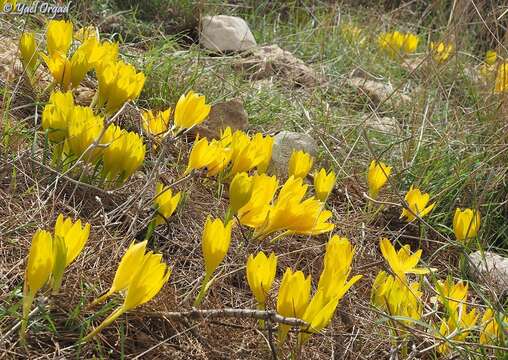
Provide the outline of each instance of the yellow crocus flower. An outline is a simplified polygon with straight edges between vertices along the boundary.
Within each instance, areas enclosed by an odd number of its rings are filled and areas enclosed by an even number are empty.
[[[124,291],[129,285],[133,277],[144,262],[144,258],[147,242],[146,240],[138,243],[132,242],[122,257],[117,268],[111,287],[105,294],[93,301],[92,305],[101,303],[112,295],[117,292]]]
[[[402,50],[406,53],[413,53],[416,51],[419,41],[419,39],[417,35],[410,33],[406,33],[404,36],[404,40]]]
[[[253,185],[252,194],[249,200],[238,212],[238,217],[242,225],[248,226],[254,228],[260,228],[264,223],[270,210],[270,204],[276,192],[278,185],[278,179],[274,176],[269,176],[265,174],[255,175],[252,177]]]
[[[63,93],[58,91],[52,93],[47,104],[46,104],[42,113],[42,128],[47,131],[49,140],[53,142],[60,142],[64,140],[67,134],[68,125],[74,109],[74,99],[71,91]]]
[[[72,88],[78,87],[85,76],[93,67],[93,63],[91,61],[95,55],[94,53],[99,51],[98,48],[98,43],[96,39],[92,38],[87,40],[80,45],[73,54],[70,60],[71,70],[71,80]]]
[[[142,126],[145,132],[155,137],[164,137],[167,133],[169,129],[169,120],[171,112],[171,108],[169,108],[164,111],[152,112],[152,110],[143,111],[141,114],[142,118]]]
[[[309,302],[311,286],[311,275],[306,277],[302,271],[293,272],[291,268],[287,268],[282,279],[277,298],[277,312],[284,317],[291,317],[302,318]],[[291,326],[282,324],[279,327],[279,341],[283,343]]]
[[[501,64],[498,66],[496,75],[494,92],[497,93],[502,93],[508,90],[508,62],[504,62],[506,63]]]
[[[47,48],[49,56],[51,57],[57,53],[65,58],[70,47],[72,43],[73,35],[73,26],[72,22],[68,21],[60,20],[50,20],[47,25],[46,37],[47,41]]]
[[[69,266],[82,251],[89,237],[90,231],[90,223],[85,223],[83,227],[80,219],[73,223],[71,218],[64,218],[63,214],[60,214],[57,219],[54,229],[54,242],[53,249],[55,254],[54,259],[55,259],[53,269],[52,285],[53,293],[58,293],[60,288],[65,268]]]
[[[24,337],[26,332],[28,317],[34,299],[36,294],[45,284],[48,280],[51,274],[53,266],[53,251],[52,246],[53,242],[51,234],[49,232],[42,230],[37,230],[33,235],[24,276],[23,299],[23,317],[20,332],[21,336]]]
[[[167,186],[159,182],[156,186],[156,193],[155,197],[154,202],[157,212],[155,223],[156,226],[166,223],[166,219],[168,219],[174,212],[180,201],[181,197],[181,191],[174,195],[172,194],[172,190]]]
[[[367,179],[369,191],[369,196],[375,199],[378,195],[380,190],[386,183],[391,173],[392,169],[391,167],[386,165],[385,163],[376,161],[377,160],[372,160],[369,166],[368,170]]]
[[[256,134],[252,140],[255,145],[259,146],[262,157],[262,161],[258,164],[256,169],[258,174],[262,174],[266,172],[270,164],[272,157],[273,141],[273,137],[268,135],[263,137],[261,134]]]
[[[32,32],[25,32],[21,35],[19,43],[20,55],[22,63],[26,70],[32,75],[37,66],[38,59],[38,55],[36,50],[37,46],[35,38],[35,34]]]
[[[480,226],[480,213],[476,210],[471,209],[467,208],[462,210],[458,207],[455,211],[453,221],[453,227],[456,238],[459,241],[464,241],[476,237]]]
[[[480,344],[503,344],[506,337],[506,323],[508,323],[508,316],[504,315],[501,313],[496,314],[491,307],[487,308],[482,317],[481,324],[482,328],[480,332]],[[499,323],[501,322],[505,325]]]
[[[89,39],[94,39],[99,40],[98,31],[98,30],[95,26],[91,25],[83,27],[82,27],[75,32],[74,33],[74,39],[82,43]]]
[[[485,56],[485,63],[488,65],[493,65],[496,63],[497,59],[497,52],[494,50],[487,50]]]
[[[202,250],[204,258],[206,275],[209,279],[213,273],[221,262],[222,262],[228,251],[230,245],[231,239],[232,222],[230,221],[225,226],[220,219],[215,219],[213,220],[209,217],[207,217],[202,236]]]
[[[269,162],[267,159],[269,152],[271,155],[271,149],[272,139],[268,137],[264,139],[262,133],[256,133],[252,140],[245,133],[238,131],[233,134],[232,143],[232,156],[231,154],[232,163],[231,174],[234,175],[240,172],[247,172],[259,166],[264,170],[268,166]]]
[[[463,341],[468,337],[469,333],[468,329],[472,329],[475,325],[478,318],[478,313],[477,315],[476,310],[474,307],[468,314],[465,304],[460,312],[454,312],[450,315],[448,319],[443,319],[440,326],[439,333],[442,337],[447,337],[447,340],[437,347],[437,351],[442,354],[445,354],[449,352],[449,348],[448,341]],[[455,332],[458,333],[451,338],[448,336]]]
[[[446,44],[443,42],[431,42],[430,44],[430,48],[433,59],[438,63],[444,63],[449,58],[453,51],[453,45],[451,44]]]
[[[215,158],[217,149],[212,149],[216,151],[211,151],[208,141],[206,137],[199,139],[199,134],[194,143],[191,151],[189,157],[187,169],[185,170],[184,175],[186,175],[193,170],[202,168],[209,165]]]
[[[207,172],[206,176],[209,177],[217,175],[219,172],[223,171],[230,162],[231,161],[232,149],[224,147],[222,143],[214,139],[209,145],[208,150],[212,158],[211,162],[207,166]]]
[[[405,200],[409,209],[405,208],[403,209],[400,218],[406,217],[408,222],[415,220],[416,218],[415,214],[422,218],[429,213],[435,207],[435,203],[428,205],[430,197],[429,193],[423,193],[417,188],[411,185],[410,189],[405,196]]]
[[[313,164],[313,159],[311,155],[301,150],[299,151],[293,151],[289,161],[288,175],[297,178],[305,178],[311,169]]]
[[[378,46],[390,56],[390,57],[395,58],[411,53],[414,53],[416,50],[419,42],[419,38],[415,34],[409,33],[402,33],[398,31],[386,33],[381,34],[378,38]]]
[[[331,171],[327,174],[325,169],[322,168],[319,172],[314,175],[314,185],[316,196],[320,201],[325,202],[332,191],[335,184],[336,178],[334,171]]]
[[[277,265],[277,258],[273,252],[267,257],[264,252],[260,251],[255,257],[251,254],[248,258],[246,268],[246,272],[248,284],[258,304],[258,308],[264,309],[266,302],[266,298],[272,286],[275,277]]]
[[[68,135],[66,140],[67,146],[72,155],[79,157],[83,156],[84,160],[91,163],[95,163],[98,160],[102,150],[97,148],[89,149],[89,148],[99,137],[102,132],[104,125],[104,121],[102,117],[94,115],[92,109],[89,107],[75,106],[70,116],[70,119],[68,123]]]
[[[230,184],[229,189],[230,206],[233,212],[236,213],[245,205],[249,202],[253,191],[253,178],[248,175],[246,172],[236,174]]]
[[[69,89],[71,84],[71,79],[72,71],[71,62],[64,56],[57,52],[52,55],[48,56],[42,53],[40,54],[47,66],[54,80],[54,83],[60,86],[61,89],[65,91]]]
[[[405,274],[426,274],[430,272],[430,268],[417,268],[418,263],[422,254],[421,248],[412,254],[409,245],[405,245],[400,248],[398,252],[387,238],[380,239],[380,249],[383,256],[398,279],[404,282],[406,281]]]
[[[329,324],[332,319],[339,302],[341,298],[335,297],[331,299],[327,299],[323,291],[318,290],[314,295],[302,316],[302,320],[308,323],[309,325],[305,332],[301,332],[298,337],[299,343],[301,345],[308,341],[312,333],[318,333],[324,329]]]
[[[204,95],[197,94],[191,90],[186,94],[181,95],[176,105],[174,117],[174,125],[177,130],[187,129],[200,124],[206,119],[210,112],[211,108],[210,104],[206,104],[206,99]]]
[[[437,281],[436,288],[438,293],[437,300],[445,306],[449,313],[456,312],[458,307],[466,303],[468,294],[468,286],[465,282],[461,281],[454,283],[452,279],[449,278],[445,281]]]
[[[125,130],[120,130],[118,128],[112,131],[119,136],[113,137],[109,145],[103,150],[104,172],[106,178],[113,181],[118,179],[122,182],[130,177],[143,163],[145,157],[146,149],[141,136],[134,132],[128,132]],[[109,127],[116,127],[113,124]]]
[[[112,113],[120,109],[125,102],[138,98],[144,85],[145,79],[145,75],[141,72],[137,73],[135,67],[120,60],[118,61],[111,61],[96,67],[97,78],[99,83],[98,88],[98,107],[105,106],[107,112]]]

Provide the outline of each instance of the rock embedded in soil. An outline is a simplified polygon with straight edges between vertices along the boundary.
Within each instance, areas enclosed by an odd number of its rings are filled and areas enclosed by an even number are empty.
[[[397,107],[408,103],[411,101],[411,97],[407,95],[395,90],[391,84],[386,83],[375,80],[368,79],[360,77],[353,77],[348,80],[349,86],[358,90],[359,93],[367,95],[371,100],[373,102],[377,104],[382,103],[387,103]]]
[[[281,131],[274,137],[274,141],[272,153],[271,172],[281,176],[287,176],[288,172],[288,164],[293,150],[297,151],[302,150],[315,157],[318,151],[318,146],[315,140],[309,134],[287,131]]]
[[[254,48],[246,53],[245,57],[236,62],[235,67],[237,70],[242,71],[253,81],[266,79],[274,77],[293,86],[310,87],[314,87],[320,85],[323,81],[317,73],[317,72],[296,57],[289,51],[281,49],[277,44],[264,46]]]
[[[499,295],[508,294],[508,258],[492,252],[486,251],[483,252],[477,251],[469,255],[471,275],[480,280],[487,286],[491,288]]]
[[[247,112],[244,108],[243,102],[239,99],[233,99],[228,101],[218,103],[212,106],[208,119],[203,123],[192,130],[193,137],[198,134],[202,137],[206,137],[210,139],[215,138],[220,138],[221,133],[227,126],[231,127],[233,131],[238,130],[245,130],[249,125]]]
[[[221,15],[217,15],[213,16],[204,16],[202,19],[201,30],[199,36],[199,41],[201,45],[207,49],[218,52],[231,51],[244,51],[256,46],[257,44],[255,39],[247,23],[241,18],[233,16]]]

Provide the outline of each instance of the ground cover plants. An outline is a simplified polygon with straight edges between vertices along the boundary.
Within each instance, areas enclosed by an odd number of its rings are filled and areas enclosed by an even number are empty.
[[[506,10],[482,3],[424,6],[424,2],[376,5],[318,2],[181,2],[152,0],[142,4],[113,1],[72,5],[70,13],[57,16],[1,14],[1,34],[0,216],[0,358],[110,358],[313,359],[340,358],[463,359],[505,359],[508,350],[507,269],[493,269],[487,258],[506,263],[508,231],[506,223],[506,98],[508,91]],[[286,56],[283,61],[268,57],[258,63],[256,50],[216,52],[204,48],[196,35],[205,16],[223,13],[242,17],[249,23],[259,48]],[[242,104],[246,124],[240,124],[237,111],[233,121],[217,123],[219,109],[233,100]],[[295,143],[283,152],[280,135],[288,131],[316,142],[314,147]],[[165,22],[158,14],[163,9],[182,19]]]

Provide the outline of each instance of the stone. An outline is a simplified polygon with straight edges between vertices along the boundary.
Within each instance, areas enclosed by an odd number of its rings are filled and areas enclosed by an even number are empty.
[[[208,119],[200,125],[195,127],[192,132],[201,136],[199,137],[206,137],[210,139],[215,138],[219,138],[222,130],[229,126],[233,131],[246,129],[249,123],[248,120],[248,114],[244,108],[243,103],[240,99],[233,99],[228,101],[218,103],[212,106]]]
[[[256,46],[257,44],[255,39],[247,23],[241,18],[233,16],[221,15],[216,15],[214,16],[204,16],[202,19],[202,24],[199,39],[200,44],[207,49],[218,52],[231,51],[244,51]]]
[[[352,87],[356,89],[362,94],[367,95],[375,104],[384,103],[390,103],[394,106],[398,106],[409,103],[411,101],[411,97],[398,91],[395,91],[392,85],[375,80],[368,79],[360,77],[353,77],[348,80],[348,84]]]
[[[392,117],[382,116],[378,116],[373,114],[371,115],[366,115],[362,117],[362,121],[365,127],[379,132],[390,134],[395,134],[399,133],[400,129],[400,123],[396,118]]]
[[[504,293],[508,293],[508,258],[492,252],[486,251],[483,252],[477,251],[469,255],[471,275],[476,278],[483,284],[491,288],[500,296]]]
[[[307,87],[314,87],[320,85],[323,81],[314,70],[292,54],[291,52],[281,49],[277,44],[258,47],[247,52],[244,58],[240,59],[235,65],[236,69],[244,72],[250,79],[255,81],[275,77],[283,81],[292,85]]]
[[[274,136],[274,140],[272,152],[271,172],[272,172],[280,176],[287,176],[288,164],[293,150],[297,151],[302,150],[315,157],[318,151],[318,146],[315,140],[309,134],[287,131],[282,131]]]

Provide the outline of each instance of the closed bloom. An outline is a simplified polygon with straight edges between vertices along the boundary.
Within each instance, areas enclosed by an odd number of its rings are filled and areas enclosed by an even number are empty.
[[[85,161],[92,163],[96,162],[101,154],[101,149],[89,147],[97,140],[98,140],[104,126],[104,121],[102,117],[94,115],[92,109],[89,107],[75,106],[72,111],[68,125],[66,142],[69,151],[76,157],[82,156]]]
[[[278,179],[274,176],[269,176],[265,174],[260,175],[254,175],[252,178],[253,185],[252,194],[249,200],[238,212],[238,217],[242,225],[248,226],[254,228],[260,228],[264,223],[270,210],[270,205],[278,186]]]
[[[302,271],[293,272],[290,268],[287,268],[284,274],[279,290],[277,300],[277,312],[284,317],[291,317],[302,318],[309,302],[311,286],[311,277],[310,275],[306,277]],[[279,339],[282,343],[285,339],[289,330],[290,326],[281,324],[279,327]]]
[[[271,156],[273,139],[269,136],[265,137],[260,133],[256,133],[251,140],[248,135],[240,131],[236,131],[233,135],[231,144],[232,150],[231,159],[232,161],[231,174],[234,175],[240,172],[247,172],[257,167],[261,167],[265,171],[269,163],[268,154]]]
[[[159,182],[156,186],[156,195],[154,201],[157,212],[155,226],[159,225],[164,224],[169,217],[173,214],[177,206],[180,201],[181,195],[181,191],[174,195],[172,194],[172,190],[168,187]]]
[[[92,25],[88,25],[90,26],[83,27],[74,32],[74,39],[82,43],[91,38],[98,40],[99,39],[98,34],[98,29]]]
[[[431,42],[430,44],[430,48],[433,59],[438,63],[442,63],[446,61],[449,58],[453,51],[453,45],[442,42],[434,43],[436,42]]]
[[[332,170],[326,175],[326,170],[322,168],[319,172],[314,175],[314,184],[316,196],[320,201],[325,202],[328,197],[333,189],[335,182],[336,178],[335,174]]]
[[[21,60],[24,67],[32,74],[37,65],[38,56],[36,51],[37,45],[35,39],[35,34],[32,32],[24,32],[21,36],[19,46],[21,56]]]
[[[141,136],[134,132],[128,132],[125,130],[121,130],[113,124],[111,132],[114,134],[111,140],[105,135],[105,139],[111,143],[104,150],[103,154],[104,168],[104,172],[107,179],[112,180],[118,180],[122,182],[130,177],[143,163],[145,156],[146,149]]]
[[[464,241],[468,239],[476,237],[480,226],[480,215],[478,211],[467,208],[463,210],[457,208],[454,215],[453,222],[453,227],[456,238],[459,241]]]
[[[207,117],[211,109],[210,105],[206,103],[205,95],[199,95],[191,90],[186,94],[181,96],[176,105],[174,117],[174,124],[177,129],[188,129],[203,122]]]
[[[90,60],[99,54],[94,54],[99,52],[99,46],[97,40],[94,38],[87,40],[80,45],[73,54],[70,60],[71,70],[71,82],[72,88],[78,87],[85,76],[93,67],[93,62]]]
[[[369,190],[369,196],[375,199],[378,195],[380,190],[386,183],[391,173],[392,169],[391,167],[382,162],[377,162],[376,160],[372,160],[369,166],[367,177],[368,186]]]
[[[504,62],[506,63],[501,64],[498,66],[496,75],[494,92],[497,93],[502,93],[508,90],[508,62]]]
[[[96,68],[98,83],[98,106],[105,106],[107,112],[111,113],[116,111],[122,107],[125,102],[138,98],[144,85],[145,79],[145,75],[141,72],[137,73],[135,67],[120,60],[118,61],[112,61],[108,63],[104,63]]]
[[[403,51],[406,53],[413,53],[416,51],[419,41],[419,39],[417,35],[410,33],[406,33],[404,36]]]
[[[495,50],[487,50],[485,56],[485,63],[488,65],[493,65],[496,63],[497,59],[497,54]]]
[[[195,141],[189,156],[188,165],[185,171],[184,175],[189,173],[195,169],[199,169],[208,165],[213,161],[216,155],[216,150],[211,152],[207,138],[199,139],[199,135]]]
[[[437,300],[444,305],[450,314],[456,312],[458,307],[465,304],[467,302],[468,290],[468,286],[465,282],[461,281],[454,283],[452,279],[450,277],[445,281],[440,281],[436,284],[436,288],[438,293]]]
[[[57,52],[52,55],[48,56],[41,53],[41,56],[45,62],[54,80],[54,83],[60,86],[61,89],[65,91],[69,89],[71,84],[71,76],[72,72],[71,63],[67,58],[60,53]]]
[[[482,317],[481,324],[482,328],[480,332],[480,344],[503,344],[506,337],[506,325],[508,322],[508,316],[501,313],[496,314],[492,308],[487,308],[487,309]]]
[[[407,204],[409,209],[405,208],[402,211],[401,218],[406,217],[408,221],[412,221],[416,218],[415,214],[422,218],[429,213],[435,207],[435,203],[428,205],[430,197],[429,193],[422,193],[418,188],[414,188],[412,184],[410,189],[405,196],[405,200]]]
[[[63,93],[58,91],[51,94],[48,102],[45,106],[42,115],[42,128],[47,131],[49,140],[53,142],[60,142],[64,140],[67,134],[68,125],[74,110],[74,100],[71,92],[70,91]]]
[[[309,324],[307,329],[307,333],[299,333],[299,341],[302,346],[310,337],[311,333],[318,333],[324,329],[329,324],[332,319],[339,302],[340,298],[336,297],[331,299],[327,299],[323,291],[318,290],[311,300],[304,313],[301,319]]]
[[[50,20],[48,23],[46,32],[47,46],[48,53],[50,57],[57,53],[64,57],[66,56],[69,49],[71,45],[73,37],[73,26],[72,22],[68,21],[60,20]]]
[[[277,258],[273,252],[272,252],[268,258],[261,250],[255,257],[251,254],[248,259],[246,269],[248,284],[258,303],[260,308],[264,308],[266,302],[266,298],[272,286],[275,277],[277,264]]]
[[[460,313],[454,312],[449,316],[448,320],[444,319],[441,322],[439,333],[442,337],[447,337],[447,341],[443,343],[437,347],[438,353],[445,354],[449,352],[449,348],[448,341],[464,341],[469,334],[468,330],[473,328],[475,326],[478,316],[474,307],[468,314],[465,305]],[[453,333],[456,333],[456,335],[452,337],[449,336]]]
[[[409,33],[402,33],[398,31],[393,32],[381,34],[378,38],[378,44],[380,48],[393,58],[400,56],[404,56],[405,54],[414,53],[416,50],[418,45],[419,39],[415,34]]]
[[[169,127],[169,119],[171,112],[171,108],[166,109],[168,110],[156,112],[155,113],[150,110],[144,111],[141,113],[142,119],[142,125],[145,132],[155,137],[163,137],[167,134]]]
[[[204,258],[206,275],[210,277],[227,254],[231,240],[231,235],[232,223],[231,221],[224,225],[222,221],[219,219],[212,220],[208,217],[205,224],[202,236],[202,250]]]
[[[237,213],[239,209],[243,207],[250,199],[252,194],[253,188],[253,178],[246,173],[237,173],[233,179],[230,184],[229,190],[230,206],[234,213]]]
[[[313,164],[313,160],[312,156],[307,153],[303,151],[293,151],[289,161],[289,168],[288,172],[289,176],[293,176],[296,178],[305,178],[311,169]]]
[[[421,249],[411,254],[410,245],[405,245],[397,252],[391,243],[387,238],[380,239],[380,248],[383,256],[390,266],[390,267],[397,278],[404,282],[406,281],[405,274],[411,273],[412,274],[426,274],[430,272],[430,269],[426,268],[417,268],[418,263],[422,253]]]

